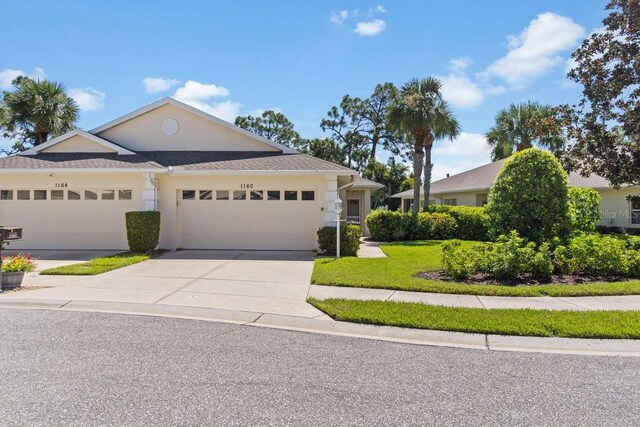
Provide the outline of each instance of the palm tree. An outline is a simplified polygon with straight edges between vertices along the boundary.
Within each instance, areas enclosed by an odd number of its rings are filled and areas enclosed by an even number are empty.
[[[421,80],[414,79],[403,85],[398,96],[391,105],[388,112],[388,120],[390,125],[410,135],[413,139],[414,196],[413,213],[418,214],[420,207],[420,199],[421,175],[424,170],[424,207],[428,207],[430,191],[430,184],[433,165],[431,159],[431,151],[435,140],[445,138],[454,139],[459,135],[460,127],[455,117],[441,93],[441,82],[432,76]],[[423,157],[426,157],[424,164],[423,169]]]
[[[495,119],[495,123],[486,134],[487,142],[492,151],[492,160],[496,161],[510,156],[515,152],[530,148],[535,145],[539,148],[547,149],[555,153],[560,152],[565,146],[565,139],[560,126],[557,126],[553,116],[553,111],[551,106],[528,101],[520,104],[512,104],[507,108],[498,112]]]
[[[23,149],[28,147],[24,144],[39,145],[47,141],[50,136],[57,136],[75,128],[75,123],[78,118],[79,108],[75,101],[67,95],[63,84],[44,80],[33,80],[27,77],[21,76],[12,81],[17,90],[12,92],[4,91],[2,105],[0,110],[4,110],[4,118],[2,125],[6,132],[20,139],[19,146]]]

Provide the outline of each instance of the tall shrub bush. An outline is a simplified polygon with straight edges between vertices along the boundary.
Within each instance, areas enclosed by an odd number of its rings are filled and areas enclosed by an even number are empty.
[[[340,242],[341,256],[356,256],[359,248],[360,240],[362,236],[362,230],[360,226],[352,224],[349,224],[341,227]],[[319,229],[317,233],[319,248],[327,255],[336,255],[336,227],[326,226]]]
[[[159,241],[160,223],[160,212],[156,211],[134,211],[125,213],[127,235],[128,245],[131,252],[136,253],[143,253],[153,251],[157,246]]]
[[[573,232],[591,232],[595,231],[598,222],[600,218],[600,201],[601,197],[597,191],[591,188],[585,187],[586,188],[569,187],[568,191],[571,223]]]
[[[516,230],[520,236],[529,241],[540,243],[555,237],[566,238],[571,229],[568,199],[568,178],[560,163],[553,154],[537,149],[527,149],[513,155],[503,166],[491,191],[489,202],[486,208],[488,216],[490,234],[494,237]]]

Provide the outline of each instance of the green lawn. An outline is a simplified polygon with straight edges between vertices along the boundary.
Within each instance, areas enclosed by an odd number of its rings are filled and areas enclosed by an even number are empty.
[[[110,271],[148,260],[152,256],[148,254],[123,253],[111,256],[95,258],[90,261],[86,262],[53,268],[41,271],[40,275],[95,275]]]
[[[640,311],[562,311],[519,309],[486,309],[433,306],[424,304],[381,301],[367,301],[336,299],[320,300],[310,298],[309,302],[336,320],[360,323],[426,329],[488,334],[527,336],[584,338],[613,338],[636,339],[640,338]]]
[[[381,245],[388,258],[362,258],[348,257],[338,260],[331,258],[320,258],[316,260],[311,282],[318,285],[375,288],[440,293],[511,296],[582,296],[603,295],[640,295],[640,279],[621,282],[597,283],[574,285],[507,286],[503,285],[470,284],[422,279],[414,276],[418,273],[441,268],[440,241],[418,241],[414,242],[393,243]],[[476,242],[463,242],[463,245],[472,246]]]

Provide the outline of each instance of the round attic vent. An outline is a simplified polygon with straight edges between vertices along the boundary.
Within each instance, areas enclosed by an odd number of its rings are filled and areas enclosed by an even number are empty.
[[[178,123],[175,119],[169,118],[170,119],[165,119],[162,123],[162,132],[166,135],[173,135],[177,132],[179,127]]]

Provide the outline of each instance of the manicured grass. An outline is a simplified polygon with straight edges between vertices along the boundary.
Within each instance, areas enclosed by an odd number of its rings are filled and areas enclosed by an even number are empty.
[[[640,311],[562,311],[519,309],[484,309],[434,306],[416,303],[409,303],[382,301],[367,301],[338,299],[320,300],[310,298],[308,302],[337,320],[359,323],[427,329],[488,334],[549,337],[592,338],[613,338],[636,339],[640,338]]]
[[[575,285],[553,285],[515,286],[459,283],[417,278],[414,274],[441,268],[441,241],[419,241],[410,242],[383,244],[382,248],[388,258],[362,258],[348,257],[338,260],[331,258],[320,258],[316,260],[311,282],[318,285],[372,288],[455,294],[514,296],[584,296],[605,295],[640,295],[640,279],[620,282],[594,283]],[[477,242],[463,242],[463,246],[473,246]]]
[[[96,275],[138,263],[150,259],[151,255],[147,254],[123,253],[112,256],[95,258],[87,262],[53,268],[41,271],[40,275]]]

